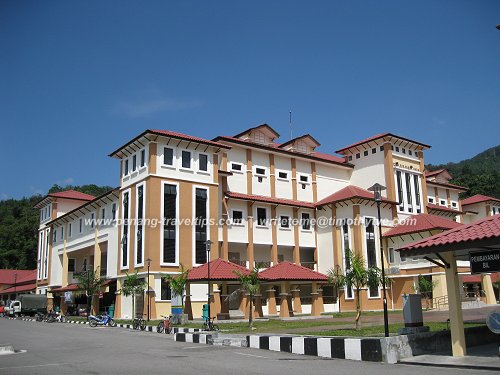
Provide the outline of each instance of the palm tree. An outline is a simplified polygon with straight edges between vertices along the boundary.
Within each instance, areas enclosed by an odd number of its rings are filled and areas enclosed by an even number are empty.
[[[86,293],[87,299],[87,318],[90,314],[92,304],[93,296],[99,293],[102,286],[106,280],[105,278],[101,278],[97,267],[97,270],[89,269],[83,272],[79,273],[75,273],[74,276],[77,280],[77,284],[79,289]]]
[[[360,290],[366,287],[370,289],[373,288],[378,288],[382,283],[382,278],[380,269],[376,267],[367,267],[364,259],[362,255],[349,250],[348,255],[350,267],[345,271],[345,284],[354,288],[356,304],[356,313],[355,326],[357,330],[359,327],[359,322],[361,315]]]
[[[253,326],[253,316],[252,312],[253,308],[253,300],[256,294],[260,293],[260,281],[258,277],[259,268],[254,268],[251,273],[247,275],[243,274],[237,270],[233,271],[238,277],[241,285],[240,288],[231,293],[226,299],[233,300],[238,296],[243,293],[249,296],[249,327],[252,328]]]
[[[184,292],[188,281],[188,277],[189,271],[184,268],[183,264],[180,264],[180,273],[176,275],[172,275],[168,274],[169,275],[162,276],[162,278],[169,283],[171,291],[174,295],[182,297],[181,298],[182,309],[184,313]]]
[[[125,297],[132,296],[132,314],[134,319],[136,314],[135,309],[135,299],[136,295],[142,295],[146,287],[146,281],[142,278],[135,272],[134,274],[130,274],[126,273],[126,276],[123,282],[121,292]]]
[[[327,273],[328,280],[328,284],[333,286],[335,289],[336,298],[339,304],[339,313],[341,312],[340,297],[340,289],[344,287],[346,284],[346,280],[345,275],[344,275],[342,270],[338,264],[335,268],[330,268]]]

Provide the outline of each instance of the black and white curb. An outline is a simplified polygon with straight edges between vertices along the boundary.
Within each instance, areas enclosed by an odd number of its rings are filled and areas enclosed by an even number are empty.
[[[196,343],[212,345],[213,343],[213,337],[211,334],[195,333],[175,333],[174,336],[174,341],[181,342]]]
[[[252,348],[286,352],[296,354],[317,356],[327,358],[331,358],[378,362],[383,362],[382,346],[380,340],[375,338],[342,338],[320,337],[313,337],[271,336],[266,336],[252,335],[247,337],[248,346]]]

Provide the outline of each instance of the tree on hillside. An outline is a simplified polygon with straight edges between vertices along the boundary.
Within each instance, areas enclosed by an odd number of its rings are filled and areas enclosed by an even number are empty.
[[[81,192],[87,194],[95,196],[99,196],[113,189],[113,187],[109,186],[98,186],[94,184],[84,185],[79,186],[67,185],[63,187],[57,184],[55,184],[49,189],[48,193],[52,193],[59,192],[67,190],[73,190]]]

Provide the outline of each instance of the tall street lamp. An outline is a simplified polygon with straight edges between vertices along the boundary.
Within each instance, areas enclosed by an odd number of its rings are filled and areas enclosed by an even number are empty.
[[[147,307],[147,320],[149,323],[150,319],[150,265],[152,260],[149,258],[146,260],[147,264]]]
[[[387,310],[386,286],[385,281],[385,272],[384,257],[382,237],[381,217],[380,208],[382,197],[381,191],[386,190],[386,187],[376,183],[367,190],[374,192],[374,199],[377,205],[378,218],[379,238],[379,243],[381,258],[382,281],[383,295],[384,322],[385,337],[389,337],[388,311]]]
[[[208,240],[207,240],[205,244],[206,244],[207,260],[207,265],[208,269],[207,269],[208,289],[208,303],[207,307],[208,317],[208,322],[206,323],[210,322],[210,296],[211,292],[210,287],[210,253],[212,241]]]
[[[17,299],[17,273],[15,273],[14,278],[14,291],[15,299]]]

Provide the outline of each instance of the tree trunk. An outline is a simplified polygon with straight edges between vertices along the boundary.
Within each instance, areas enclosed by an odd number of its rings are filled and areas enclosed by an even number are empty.
[[[357,331],[359,327],[359,321],[361,316],[360,299],[360,293],[359,289],[356,289],[356,307],[357,313],[355,321],[355,326]]]
[[[253,322],[252,305],[253,300],[252,295],[249,295],[250,300],[249,307],[250,308],[249,315],[249,327],[252,327]]]

